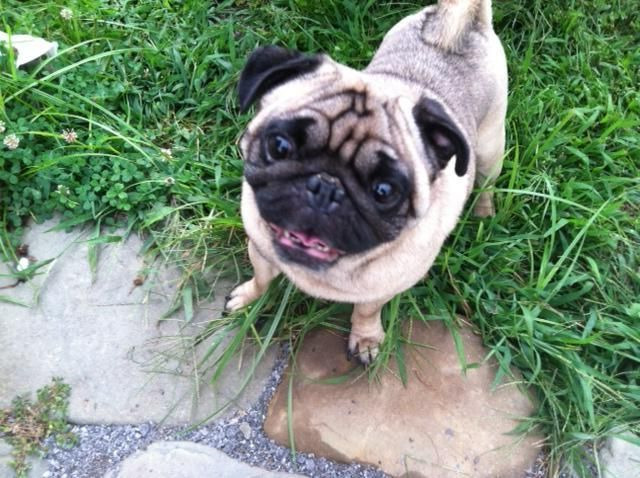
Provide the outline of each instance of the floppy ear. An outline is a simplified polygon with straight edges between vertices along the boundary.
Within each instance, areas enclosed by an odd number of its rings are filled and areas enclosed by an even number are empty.
[[[321,55],[305,55],[297,51],[274,46],[265,46],[254,50],[250,56],[241,74],[238,86],[238,95],[242,112],[244,112],[258,99],[268,91],[277,86],[304,74],[314,71],[321,63]]]
[[[467,173],[469,158],[469,147],[463,135],[439,102],[431,99],[423,98],[413,107],[413,115],[421,134],[422,140],[429,155],[434,157],[436,162],[435,166],[442,169],[447,165],[452,156],[456,156],[455,172],[459,176],[463,176]]]

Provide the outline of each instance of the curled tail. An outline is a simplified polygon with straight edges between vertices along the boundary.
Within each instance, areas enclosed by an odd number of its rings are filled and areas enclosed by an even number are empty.
[[[469,28],[474,25],[481,30],[492,30],[492,21],[491,0],[438,0],[437,13],[439,19],[440,31],[438,31],[435,41],[440,48],[447,50],[457,50],[461,39]]]

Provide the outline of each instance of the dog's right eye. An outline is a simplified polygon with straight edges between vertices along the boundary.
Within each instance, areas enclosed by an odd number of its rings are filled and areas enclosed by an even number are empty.
[[[292,154],[293,150],[293,146],[289,140],[282,135],[278,134],[272,134],[267,139],[267,152],[270,159],[275,160],[281,160],[288,159]]]
[[[392,196],[394,192],[393,186],[387,182],[381,181],[375,183],[372,189],[375,197],[377,201],[382,202],[388,202]]]
[[[395,205],[398,197],[397,189],[392,182],[383,180],[378,180],[373,183],[372,188],[373,197],[379,205],[385,207],[389,207]]]

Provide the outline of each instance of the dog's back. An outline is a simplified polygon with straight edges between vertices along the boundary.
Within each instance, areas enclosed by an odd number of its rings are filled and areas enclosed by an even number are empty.
[[[369,73],[399,78],[414,83],[418,92],[429,91],[442,100],[455,112],[471,135],[489,112],[496,101],[506,101],[507,85],[506,62],[501,44],[492,29],[491,0],[442,0],[436,5],[430,6],[415,14],[403,19],[388,32],[376,54],[365,71]]]

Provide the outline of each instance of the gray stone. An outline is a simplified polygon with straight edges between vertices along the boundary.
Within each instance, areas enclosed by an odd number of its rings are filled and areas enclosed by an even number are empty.
[[[12,448],[6,441],[0,439],[0,478],[15,478],[16,474],[9,464],[13,460],[11,454]],[[45,460],[37,457],[29,457],[28,462],[30,469],[28,474],[28,478],[41,478],[47,470],[47,464]]]
[[[10,453],[11,454],[12,447],[7,443],[5,441],[0,439],[0,478],[14,478],[15,474],[9,464],[12,460]]]
[[[604,478],[640,478],[640,446],[630,442],[622,438],[611,438],[600,452],[600,459],[602,467],[604,471]],[[632,435],[630,437],[638,443],[640,437]]]
[[[30,228],[23,240],[36,260],[55,258],[34,281],[1,291],[3,296],[31,304],[30,308],[0,302],[0,351],[0,407],[7,406],[16,394],[30,393],[49,383],[52,377],[59,376],[72,387],[69,419],[79,423],[137,423],[150,421],[177,424],[200,422],[228,404],[228,410],[245,409],[259,397],[275,359],[276,350],[269,350],[243,394],[237,396],[254,356],[254,349],[246,346],[243,356],[234,358],[213,388],[209,384],[211,371],[196,378],[196,366],[215,337],[208,337],[199,347],[193,346],[193,336],[213,320],[220,320],[225,295],[231,287],[222,282],[212,301],[199,307],[196,315],[186,328],[179,313],[160,323],[159,319],[169,310],[180,276],[176,269],[157,264],[148,264],[139,254],[143,242],[134,235],[120,243],[103,245],[95,281],[89,269],[87,233],[45,232],[57,223],[51,221]],[[133,280],[143,272],[148,273],[145,284],[133,288]]]
[[[146,451],[137,453],[125,460],[118,471],[110,471],[104,478],[143,478],[147,477],[160,478],[201,478],[211,476],[218,478],[293,478],[302,476],[287,473],[271,472],[256,468],[235,460],[213,448],[190,442],[158,442],[149,446]]]
[[[440,321],[425,323],[414,321],[409,342],[426,346],[405,347],[405,363],[408,380],[405,388],[398,376],[398,369],[393,361],[389,364],[390,370],[382,372],[376,379],[370,382],[360,366],[345,359],[346,338],[332,331],[318,330],[308,335],[297,355],[292,392],[293,401],[292,426],[297,450],[327,457],[344,462],[357,462],[371,464],[394,476],[453,478],[464,476],[500,478],[520,477],[533,464],[539,451],[535,445],[536,437],[516,437],[507,435],[517,424],[517,417],[526,418],[534,409],[530,399],[514,385],[503,384],[495,390],[490,389],[498,365],[483,360],[487,353],[477,336],[467,329],[459,331],[464,344],[467,363],[480,364],[463,374],[450,332]],[[285,375],[271,403],[264,428],[267,434],[280,444],[288,445],[288,400],[290,380]]]

